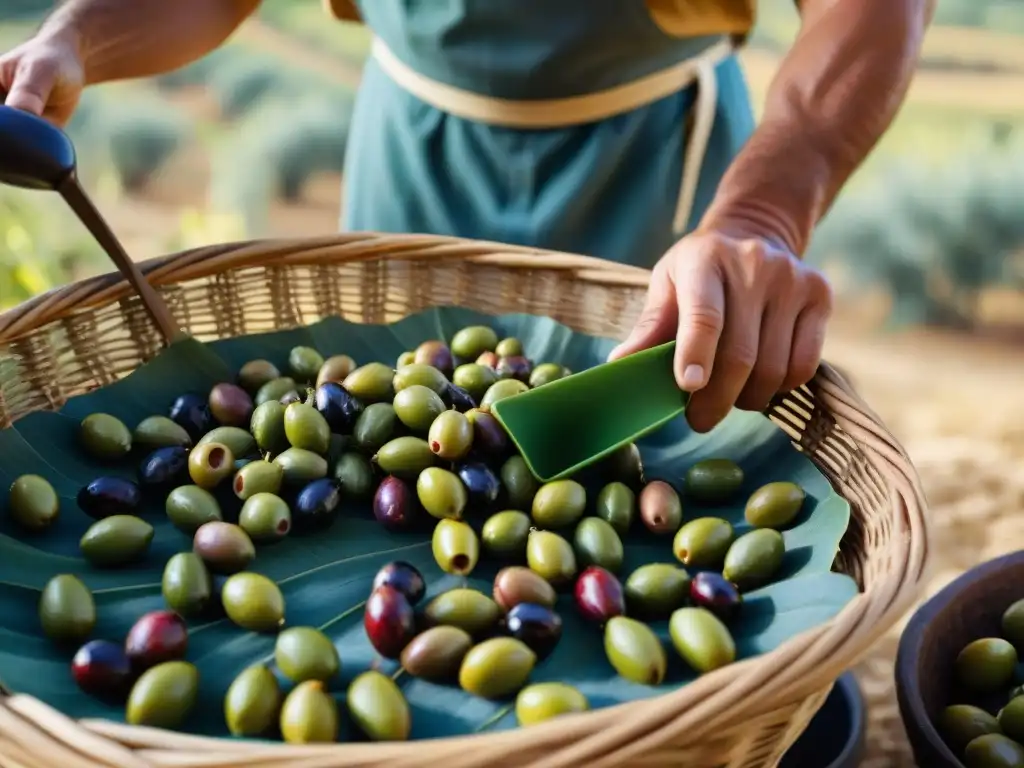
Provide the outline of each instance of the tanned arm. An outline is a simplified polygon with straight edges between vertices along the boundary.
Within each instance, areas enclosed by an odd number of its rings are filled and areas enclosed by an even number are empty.
[[[68,0],[61,4],[45,22],[39,34],[71,40],[78,50],[84,67],[85,84],[90,85],[115,80],[152,76],[173,70],[199,59],[222,44],[259,5],[260,0]]]
[[[813,227],[825,213],[847,179],[863,161],[894,118],[908,90],[927,25],[931,22],[936,0],[803,0],[801,31],[770,86],[762,121],[723,179],[715,199],[699,227],[732,233],[739,237],[767,237],[801,256],[807,248]]]

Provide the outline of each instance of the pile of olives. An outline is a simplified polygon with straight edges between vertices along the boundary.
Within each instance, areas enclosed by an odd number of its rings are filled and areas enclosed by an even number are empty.
[[[286,602],[277,583],[250,569],[261,548],[288,536],[323,531],[339,518],[342,499],[362,500],[387,530],[430,530],[433,558],[444,573],[466,578],[484,556],[501,564],[490,595],[461,585],[424,602],[428,584],[414,565],[396,560],[378,571],[363,609],[365,633],[380,658],[401,662],[399,674],[391,678],[374,667],[353,679],[344,698],[352,720],[369,739],[408,739],[411,730],[409,707],[396,680],[403,674],[453,684],[488,700],[514,696],[517,719],[523,726],[590,706],[580,690],[560,683],[530,684],[531,671],[559,644],[563,621],[556,609],[558,593],[572,595],[566,603],[603,634],[608,663],[623,679],[657,686],[666,676],[666,648],[648,622],[667,620],[672,647],[692,670],[702,674],[733,662],[737,653],[728,624],[742,609],[742,594],[775,578],[786,552],[781,530],[792,524],[804,504],[805,491],[791,482],[773,482],[758,489],[745,501],[746,533],[716,515],[684,520],[683,499],[708,507],[733,501],[744,483],[743,469],[728,459],[707,459],[689,468],[678,489],[664,479],[646,480],[639,450],[631,443],[594,468],[600,490],[591,499],[580,477],[539,484],[489,408],[497,402],[571,374],[559,363],[532,364],[518,339],[500,337],[488,326],[462,328],[448,343],[430,339],[402,356],[394,366],[340,355],[325,359],[310,346],[291,349],[286,373],[269,360],[253,360],[205,394],[187,393],[131,429],[110,414],[91,414],[79,425],[81,448],[109,464],[141,456],[135,481],[113,474],[96,478],[79,491],[76,505],[94,521],[80,540],[81,555],[95,568],[126,567],[148,557],[155,528],[139,516],[143,495],[160,494],[169,521],[192,538],[192,549],[174,554],[165,564],[161,588],[167,609],[143,615],[122,642],[90,638],[97,619],[94,598],[74,574],[58,574],[44,588],[38,608],[42,629],[54,642],[71,645],[73,678],[90,695],[125,703],[128,723],[179,728],[196,704],[200,670],[187,660],[188,620],[216,613],[246,632],[277,633],[273,663],[246,668],[224,693],[224,714],[230,733],[247,736],[278,735],[289,743],[334,741],[339,735],[339,709],[329,686],[343,662],[333,642],[315,627],[285,626]],[[60,515],[58,496],[45,477],[20,476],[9,490],[8,513],[26,531],[43,533]],[[666,562],[642,565],[620,581],[626,532],[641,526],[666,541]],[[241,506],[233,511],[224,503],[225,494]]]
[[[985,637],[970,642],[958,654],[954,667],[955,679],[964,696],[974,702],[949,705],[940,714],[938,726],[949,747],[971,768],[1024,768],[1024,664],[1020,664],[1019,653],[1024,652],[1024,598],[1010,605],[1001,616],[1001,637]]]

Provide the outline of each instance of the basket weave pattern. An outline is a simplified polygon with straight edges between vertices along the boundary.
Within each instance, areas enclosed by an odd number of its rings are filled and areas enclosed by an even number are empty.
[[[403,768],[443,762],[445,768],[685,765],[689,768],[751,768],[775,765],[823,702],[837,676],[852,664],[899,618],[918,594],[927,560],[925,505],[919,481],[903,449],[836,371],[824,363],[812,383],[775,400],[768,414],[817,465],[852,506],[853,515],[835,567],[855,577],[862,591],[834,620],[792,639],[772,653],[718,670],[674,692],[659,697],[568,717],[522,730],[413,743],[292,746],[213,739],[101,721],[74,721],[29,696],[0,691],[0,765],[16,768],[168,767],[211,768],[240,765],[268,768]],[[304,325],[333,314],[363,323],[387,323],[431,306],[454,304],[493,314],[520,312],[551,317],[582,333],[623,337],[641,309],[650,272],[578,256],[440,237],[362,233],[312,239],[248,242],[201,248],[140,264],[182,328],[199,339],[210,340]],[[120,379],[159,352],[164,341],[124,279],[116,273],[58,289],[0,315],[0,429],[33,411],[59,408],[68,398]]]

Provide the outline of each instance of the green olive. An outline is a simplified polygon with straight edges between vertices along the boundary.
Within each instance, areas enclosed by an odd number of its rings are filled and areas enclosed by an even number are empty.
[[[721,458],[710,458],[699,461],[690,468],[685,477],[685,492],[687,496],[697,501],[710,504],[720,504],[728,501],[738,492],[744,481],[744,474],[742,468],[732,460]]]
[[[397,393],[394,398],[393,405],[397,417],[409,429],[419,433],[427,433],[434,420],[446,410],[445,403],[437,393],[423,385],[412,385]]]
[[[325,477],[329,468],[325,458],[311,451],[298,448],[289,448],[275,458],[274,462],[282,467],[285,484],[303,484],[313,480]]]
[[[337,741],[339,728],[339,716],[336,702],[324,689],[323,682],[316,680],[309,680],[298,684],[286,697],[281,709],[279,724],[281,734],[284,741],[289,744],[328,743]]]
[[[79,430],[79,438],[86,451],[95,458],[108,461],[125,457],[132,449],[132,434],[121,420],[111,415],[102,413],[96,413],[88,416],[81,422]]]
[[[622,482],[615,481],[604,486],[597,496],[596,505],[596,515],[611,525],[620,536],[624,536],[629,530],[636,516],[637,507],[636,496],[632,489]]]
[[[534,368],[529,379],[529,387],[536,388],[563,378],[569,374],[568,370],[560,364],[550,363],[542,363]]]
[[[258,737],[268,732],[277,721],[282,703],[282,694],[276,678],[271,670],[263,664],[257,664],[247,668],[237,676],[228,689],[224,702],[225,718],[230,733],[235,736]]]
[[[1024,649],[1024,599],[1015,602],[1006,609],[1001,618],[1001,635],[1010,642],[1018,649]]]
[[[257,493],[247,499],[243,505],[239,517],[239,525],[254,542],[272,542],[283,538],[291,531],[291,512],[287,503],[278,496],[271,493]]]
[[[382,402],[391,400],[394,396],[394,390],[393,383],[395,371],[388,366],[381,363],[373,362],[357,368],[346,377],[342,384],[346,391],[364,403]]]
[[[754,529],[737,538],[730,547],[725,557],[722,573],[724,577],[743,591],[764,585],[779,572],[785,553],[784,539],[780,533],[770,528]]]
[[[136,427],[132,435],[132,444],[146,451],[150,451],[165,447],[179,447],[190,448],[193,443],[187,431],[169,418],[164,416],[151,416],[144,419]]]
[[[377,451],[395,436],[398,422],[393,406],[389,403],[374,403],[365,407],[356,420],[353,431],[353,436],[356,447],[370,455]]]
[[[114,567],[137,562],[146,554],[155,533],[152,525],[137,517],[126,515],[115,515],[95,522],[87,530],[80,540],[80,547],[83,557],[96,567]]]
[[[532,502],[532,517],[536,525],[546,528],[564,528],[575,525],[581,518],[586,507],[586,492],[582,485],[573,480],[559,480],[542,485],[537,491]]]
[[[967,768],[1024,768],[1024,748],[1015,741],[1001,734],[987,734],[978,737],[971,741],[965,749],[964,758]]]
[[[520,640],[508,637],[497,637],[485,641],[473,647],[466,655],[462,662],[459,673],[459,684],[465,691],[483,698],[500,698],[517,691],[525,685],[537,660],[536,654]]]
[[[284,417],[284,428],[286,437],[290,445],[295,448],[304,449],[320,455],[326,454],[330,446],[331,430],[324,416],[311,405],[297,402],[286,406]]]
[[[720,568],[730,547],[735,539],[733,526],[724,519],[711,517],[704,517],[692,520],[682,526],[675,535],[673,542],[673,551],[677,559],[686,566],[701,569],[715,569]]]
[[[577,570],[575,554],[570,544],[558,534],[547,531],[534,530],[529,533],[527,544],[527,561],[529,568],[555,586],[566,584],[575,577]]]
[[[525,383],[516,379],[503,379],[498,381],[489,387],[480,401],[480,407],[486,409],[490,408],[496,403],[504,399],[520,394],[529,390],[529,386]]]
[[[97,617],[95,604],[91,591],[76,577],[69,574],[61,574],[50,579],[41,592],[38,609],[43,632],[49,638],[57,642],[82,642],[89,636],[95,626]]]
[[[217,427],[206,434],[197,442],[197,446],[212,443],[217,443],[227,446],[231,451],[233,457],[238,458],[253,456],[258,453],[257,443],[250,432],[238,427]]]
[[[699,673],[706,673],[734,662],[736,657],[736,648],[730,632],[722,621],[707,609],[696,607],[684,607],[676,610],[671,616],[669,624],[670,637],[676,650],[689,666]]]
[[[991,637],[976,640],[965,646],[958,655],[955,661],[956,676],[965,688],[980,692],[992,692],[1003,688],[1010,684],[1019,658],[1014,646],[1005,639]]]
[[[186,618],[200,615],[206,611],[212,603],[212,580],[205,565],[199,556],[191,552],[181,552],[172,556],[166,563],[162,578],[162,594],[168,607],[172,610]]]
[[[691,579],[686,570],[675,565],[664,563],[652,563],[641,566],[631,573],[624,585],[624,595],[631,615],[653,619],[662,619],[667,617],[675,610],[683,606],[689,595]]]
[[[468,500],[468,494],[464,485],[457,475],[450,471],[436,467],[429,467],[420,473],[416,483],[417,496],[424,510],[434,517],[440,519],[461,519]]]
[[[745,510],[745,518],[750,525],[760,528],[782,529],[789,525],[800,512],[806,497],[805,491],[797,484],[790,482],[773,482],[759,488],[748,499]]]
[[[331,640],[319,630],[312,627],[292,627],[281,632],[277,637],[274,654],[275,663],[280,671],[293,682],[300,683],[306,680],[316,680],[327,682],[339,673],[341,664],[337,649]]]
[[[318,387],[325,383],[331,382],[340,384],[357,366],[355,360],[351,357],[344,354],[330,356],[324,361],[318,372],[315,384]]]
[[[939,718],[939,728],[948,744],[957,754],[961,754],[969,742],[978,737],[990,733],[1000,733],[1000,725],[997,719],[984,710],[970,705],[953,705],[945,708]]]
[[[1002,733],[1018,742],[1024,741],[1024,698],[1019,697],[1010,700],[1006,705],[999,713],[998,722]]]
[[[222,520],[222,514],[218,501],[210,492],[196,485],[186,485],[173,489],[168,495],[165,502],[165,510],[169,520],[180,530],[191,536],[202,525],[208,522]]]
[[[281,377],[281,373],[277,367],[269,361],[264,359],[255,359],[244,364],[240,369],[236,379],[238,384],[251,395],[255,395],[265,384]]]
[[[610,454],[601,464],[602,476],[607,478],[608,482],[617,481],[621,482],[635,490],[644,483],[644,471],[641,453],[635,443],[628,443]]]
[[[415,677],[431,681],[444,682],[454,679],[466,654],[472,646],[473,642],[469,633],[459,627],[444,624],[430,628],[417,635],[401,652],[401,667]]]
[[[462,458],[468,454],[472,446],[474,434],[473,426],[464,414],[454,410],[450,410],[442,412],[436,417],[429,428],[427,441],[433,453],[445,461],[455,461]]]
[[[624,555],[623,543],[612,526],[603,519],[595,517],[588,517],[581,520],[577,526],[574,537],[574,549],[579,565],[585,567],[596,565],[616,574],[621,567]]]
[[[499,342],[498,336],[493,329],[487,326],[478,325],[466,327],[458,331],[451,339],[450,348],[453,355],[466,360],[475,359],[483,352],[495,350]]]
[[[496,354],[500,357],[520,356],[524,355],[524,349],[522,343],[519,339],[512,337],[507,337],[498,342],[494,350]]]
[[[21,527],[29,531],[38,532],[48,529],[58,518],[60,509],[59,498],[52,485],[44,478],[38,475],[21,475],[11,484],[8,501],[11,517]]]
[[[289,352],[288,363],[289,371],[297,382],[310,383],[314,382],[325,361],[323,357],[317,350],[307,346],[296,346]]]
[[[498,381],[497,373],[493,368],[477,363],[467,363],[456,368],[453,375],[452,383],[466,390],[473,396],[474,400],[479,401],[484,395],[491,385]]]
[[[519,559],[525,556],[527,542],[532,523],[528,515],[518,510],[506,510],[497,513],[488,518],[482,527],[481,538],[485,551],[494,556],[507,559]]]
[[[659,685],[664,680],[667,664],[666,654],[660,640],[648,626],[634,619],[623,616],[614,616],[605,625],[604,645],[607,658],[620,676],[633,682],[649,685]]]
[[[447,377],[438,369],[430,365],[414,363],[402,367],[395,372],[393,379],[393,387],[396,394],[412,386],[424,386],[440,396],[446,392],[449,382]]]
[[[391,440],[378,451],[374,458],[376,463],[382,471],[404,479],[414,479],[424,470],[435,464],[436,458],[427,442],[421,438],[409,436],[403,436]]]
[[[234,455],[228,447],[219,443],[207,443],[202,445],[198,445],[189,453],[188,464],[189,474],[194,483],[201,488],[211,489],[217,486],[234,471]]]
[[[354,679],[349,686],[346,699],[348,711],[358,728],[372,741],[403,741],[409,738],[411,727],[411,719],[408,704],[396,683],[389,677],[375,670],[371,670],[361,674]]]
[[[531,510],[534,498],[540,486],[523,458],[518,455],[513,455],[504,462],[500,473],[502,482],[507,494],[507,501],[510,508],[526,512]]]
[[[264,575],[249,572],[241,572],[230,576],[222,586],[221,600],[228,618],[237,625],[250,631],[263,632],[277,629],[283,625],[285,608],[284,599],[279,587]]]
[[[341,455],[335,465],[333,475],[340,484],[344,495],[349,498],[358,499],[370,498],[375,489],[375,479],[371,463],[366,457],[358,453],[348,452]]]
[[[428,603],[424,611],[428,619],[435,624],[456,626],[472,635],[478,635],[494,627],[501,616],[501,610],[496,602],[486,595],[476,590],[464,588],[457,588],[443,592]]]
[[[257,407],[261,404],[272,401],[279,402],[281,398],[290,393],[297,393],[298,389],[298,385],[294,379],[290,377],[281,377],[272,380],[263,385],[258,391],[254,399],[255,404]]]
[[[590,707],[587,698],[577,689],[563,683],[548,682],[533,684],[521,690],[517,696],[515,704],[516,717],[520,726],[527,726],[542,722],[562,715],[587,711]]]
[[[183,661],[168,661],[149,668],[136,681],[129,696],[126,709],[126,720],[129,724],[171,729],[180,726],[195,706],[198,696],[199,672],[193,664]]]
[[[260,450],[274,454],[281,452],[289,447],[284,425],[285,406],[277,400],[270,400],[257,406],[254,411],[250,424],[250,430]]]
[[[398,358],[396,364],[396,369],[400,369],[404,367],[415,363],[415,351],[404,351]]]
[[[237,471],[232,485],[235,495],[240,499],[244,501],[257,494],[264,493],[275,494],[279,492],[284,480],[284,468],[279,464],[263,460],[256,460],[245,465]]]
[[[457,520],[443,519],[436,524],[432,537],[432,553],[439,567],[446,573],[462,576],[467,576],[475,567],[479,558],[479,541],[475,532],[468,524]]]

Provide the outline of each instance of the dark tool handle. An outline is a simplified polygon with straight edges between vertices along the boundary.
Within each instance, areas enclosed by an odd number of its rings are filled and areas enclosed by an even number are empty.
[[[181,333],[162,297],[155,291],[132,260],[77,180],[75,148],[66,133],[40,117],[0,104],[0,184],[31,189],[58,191],[85,226],[106,252],[117,268],[135,290],[148,313],[167,342],[171,342]]]

